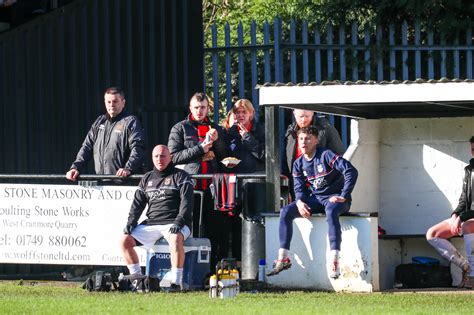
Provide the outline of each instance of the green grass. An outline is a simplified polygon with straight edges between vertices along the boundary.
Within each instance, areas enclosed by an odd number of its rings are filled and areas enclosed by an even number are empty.
[[[32,286],[8,282],[0,283],[0,314],[7,314],[157,314],[283,314],[287,315],[298,314],[451,314],[473,314],[474,304],[474,294],[410,293],[378,293],[366,294],[344,293],[310,292],[262,293],[241,293],[235,299],[209,299],[207,292],[196,292],[180,294],[153,293],[145,294],[111,292],[105,293],[89,293],[79,287],[62,287],[42,285]]]

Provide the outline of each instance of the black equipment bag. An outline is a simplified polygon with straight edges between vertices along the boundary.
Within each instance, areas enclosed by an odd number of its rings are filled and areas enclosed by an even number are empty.
[[[156,292],[160,291],[159,283],[161,279],[157,278],[148,276],[132,281],[129,278],[129,276],[125,276],[118,280],[118,291],[128,291],[142,293]]]
[[[452,279],[449,267],[443,266],[432,266],[412,263],[410,264],[402,264],[397,266],[395,272],[395,286],[401,288],[419,288],[442,287],[452,287]]]
[[[160,291],[160,287],[159,285],[160,279],[158,278],[147,276],[147,278],[145,280],[145,291],[148,292],[158,292]]]
[[[111,290],[112,288],[116,289],[116,284],[113,282],[111,274],[103,271],[96,271],[96,273],[87,279],[83,286],[84,288],[90,292],[94,291],[103,292],[107,292]]]
[[[124,292],[126,291],[144,293],[153,292],[157,292],[160,290],[159,285],[160,279],[154,277],[146,276],[142,278],[131,281],[129,276],[125,276],[119,277],[118,284],[113,280],[111,274],[107,272],[101,271],[96,271],[93,275],[86,280],[83,285],[83,288],[90,292],[108,292],[112,290],[112,289]]]

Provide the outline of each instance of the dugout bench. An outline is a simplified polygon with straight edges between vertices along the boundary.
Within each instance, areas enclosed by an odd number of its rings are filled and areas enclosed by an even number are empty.
[[[395,269],[398,265],[412,263],[412,257],[421,256],[433,257],[439,259],[442,265],[446,265],[449,263],[437,253],[429,244],[426,239],[425,234],[410,234],[391,234],[379,235],[379,254],[380,288],[382,290],[393,289],[395,281]],[[460,284],[462,277],[461,269],[451,263],[452,286],[457,286]],[[464,249],[462,237],[457,236],[450,239],[453,244],[460,252],[464,254]]]

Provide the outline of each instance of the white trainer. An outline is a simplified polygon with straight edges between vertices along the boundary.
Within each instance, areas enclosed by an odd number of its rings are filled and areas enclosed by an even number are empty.
[[[329,276],[330,278],[335,279],[339,278],[340,275],[339,260],[337,257],[335,257],[332,262],[331,266],[330,267]]]
[[[469,264],[466,258],[461,255],[458,251],[454,251],[456,252],[451,256],[449,260],[454,264],[462,269],[463,271],[467,269],[465,268],[469,268]]]

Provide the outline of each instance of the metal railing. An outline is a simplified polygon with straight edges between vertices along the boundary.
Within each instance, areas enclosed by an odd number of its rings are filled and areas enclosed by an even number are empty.
[[[60,180],[62,179],[67,180],[64,174],[0,174],[0,180],[4,179],[39,180],[49,179],[53,180]],[[133,175],[126,177],[121,177],[114,175],[100,175],[84,174],[86,175],[81,175],[77,178],[77,182],[91,180],[117,180],[124,181],[136,179],[141,179],[144,174]],[[251,173],[243,173],[239,174],[235,174],[238,179],[266,179],[266,175],[263,173],[259,174]],[[193,174],[190,178],[197,179],[212,179],[213,174]],[[285,176],[282,176],[282,180],[286,178]],[[282,183],[285,185],[285,182]]]

